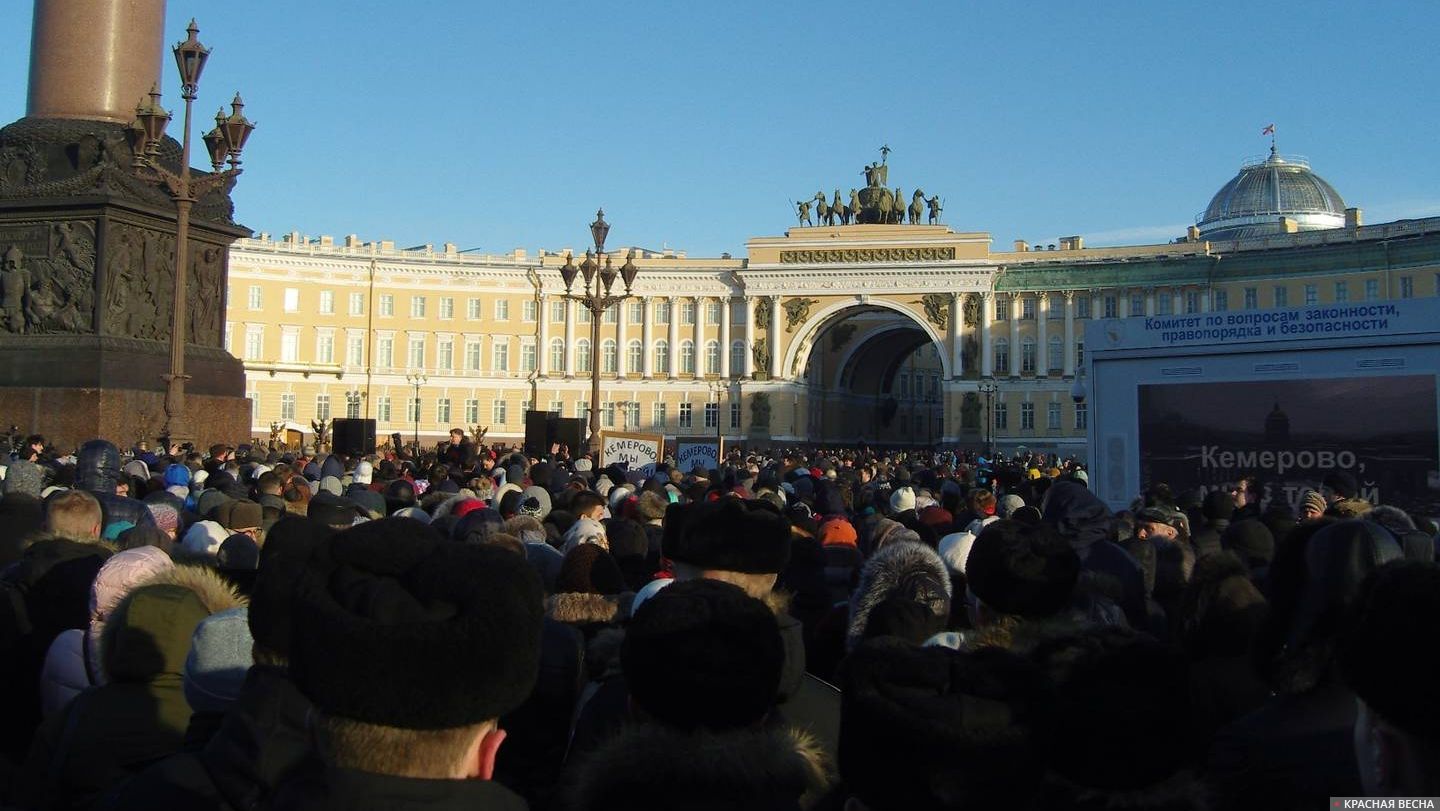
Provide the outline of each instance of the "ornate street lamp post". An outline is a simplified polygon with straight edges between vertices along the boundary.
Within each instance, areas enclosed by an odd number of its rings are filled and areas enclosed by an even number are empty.
[[[414,425],[414,444],[417,461],[420,455],[420,445],[418,439],[418,432],[420,421],[420,388],[428,382],[428,378],[422,370],[412,373],[407,373],[406,380],[414,388],[414,395],[412,402]]]
[[[185,326],[187,317],[186,268],[188,261],[188,236],[191,208],[196,200],[211,189],[230,183],[240,172],[240,155],[255,125],[243,116],[244,104],[238,93],[234,97],[228,117],[221,109],[215,117],[216,127],[202,137],[210,156],[213,172],[195,177],[190,168],[192,107],[198,93],[198,81],[211,51],[197,40],[198,28],[193,18],[187,28],[187,39],[175,45],[173,49],[181,81],[181,93],[185,107],[180,170],[177,175],[159,163],[160,145],[172,114],[161,108],[158,83],[137,107],[131,134],[135,173],[144,179],[165,186],[176,206],[177,219],[174,268],[170,371],[164,378],[167,385],[164,403],[165,421],[162,431],[166,448],[171,442],[191,439],[185,420]]]
[[[591,313],[591,397],[589,411],[589,439],[587,445],[588,452],[599,454],[600,415],[599,410],[601,371],[598,357],[601,320],[606,309],[630,297],[633,283],[639,271],[633,262],[633,250],[617,273],[609,257],[604,255],[604,243],[611,225],[605,222],[602,209],[597,212],[597,219],[589,225],[595,246],[593,252],[587,248],[585,260],[577,267],[568,253],[560,272],[566,288],[565,299],[575,301]],[[584,277],[583,293],[571,293],[572,287],[578,274]],[[623,282],[625,289],[623,294],[611,294],[612,287],[618,276]],[[604,256],[603,265],[597,259]]]
[[[978,390],[986,396],[986,437],[987,457],[994,458],[995,450],[993,398],[999,387],[991,380],[987,380],[978,385]]]

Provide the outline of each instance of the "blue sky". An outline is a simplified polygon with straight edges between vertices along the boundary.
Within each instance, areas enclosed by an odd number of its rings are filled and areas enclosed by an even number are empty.
[[[862,184],[861,167],[890,145],[890,183],[944,197],[947,225],[992,233],[996,247],[1081,233],[1091,245],[1163,241],[1180,233],[1245,159],[1265,153],[1264,124],[1277,123],[1281,151],[1301,154],[1372,222],[1439,214],[1440,6],[1426,2],[1314,2],[1281,6],[1235,2],[827,3],[556,2],[526,3],[248,0],[231,21],[203,0],[170,0],[167,42],[180,39],[192,14],[213,54],[202,83],[199,109],[206,114],[240,89],[258,125],[236,195],[237,218],[256,230],[391,239],[403,246],[449,241],[488,252],[583,247],[597,205],[614,224],[609,244],[679,248],[693,255],[743,254],[746,238],[780,233],[795,222],[789,201]],[[0,21],[0,122],[23,116],[31,4],[10,0]],[[166,105],[178,102],[167,54]]]

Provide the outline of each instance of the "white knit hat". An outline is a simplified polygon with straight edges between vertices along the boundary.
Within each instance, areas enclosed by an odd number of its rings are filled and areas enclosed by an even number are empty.
[[[905,512],[916,508],[916,499],[914,490],[909,486],[896,489],[892,494],[890,498],[890,505],[893,513]]]

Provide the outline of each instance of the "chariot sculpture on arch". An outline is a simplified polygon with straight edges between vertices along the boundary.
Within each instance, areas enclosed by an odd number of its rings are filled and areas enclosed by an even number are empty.
[[[916,188],[907,206],[901,187],[888,187],[888,156],[890,149],[887,145],[880,148],[881,160],[864,165],[862,171],[865,181],[864,189],[851,189],[847,202],[838,188],[830,196],[821,190],[808,200],[796,201],[798,222],[801,226],[822,225],[828,226],[858,224],[904,224],[908,215],[910,224],[920,224],[923,218],[930,224],[940,224],[943,202],[938,195],[929,197],[920,189]],[[811,203],[817,215],[813,221],[810,216]]]

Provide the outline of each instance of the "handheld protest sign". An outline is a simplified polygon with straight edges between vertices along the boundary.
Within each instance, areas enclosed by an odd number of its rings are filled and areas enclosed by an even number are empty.
[[[716,437],[676,437],[676,468],[686,475],[698,473],[702,476],[708,476],[710,471],[718,469],[723,453],[723,439]]]
[[[654,474],[656,465],[661,461],[664,445],[664,435],[653,434],[618,432],[601,432],[601,467],[605,467],[618,463],[624,464],[631,471],[637,471],[648,477]]]

